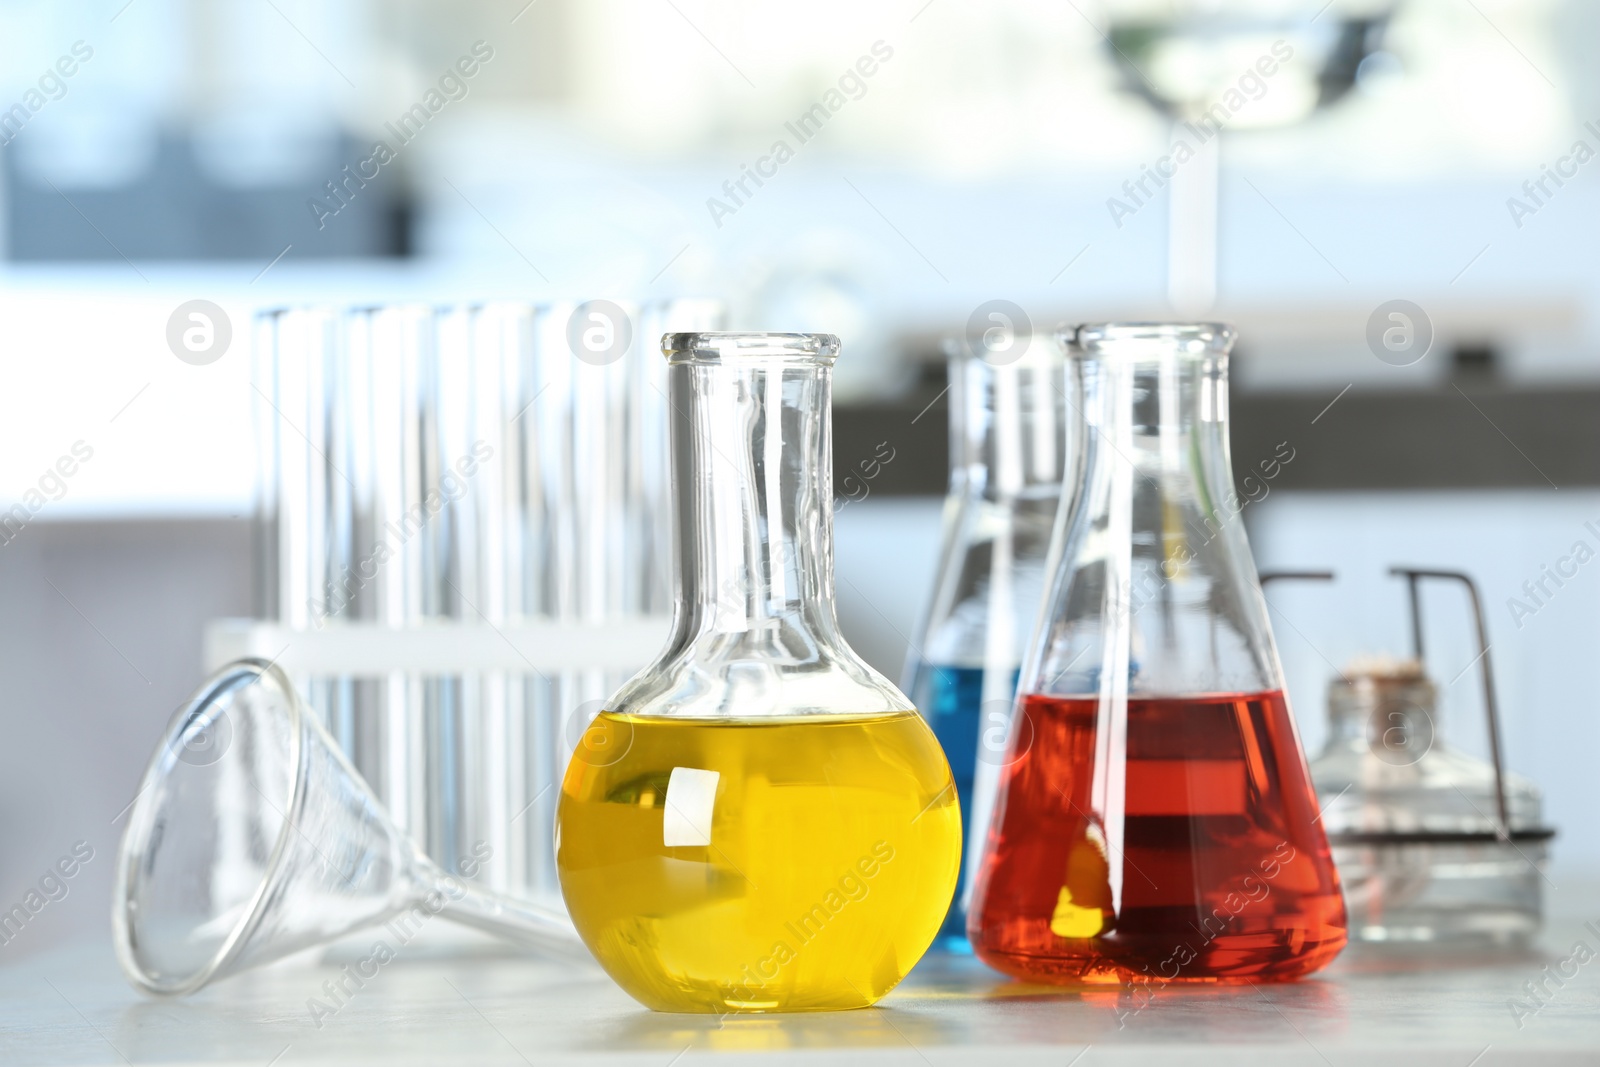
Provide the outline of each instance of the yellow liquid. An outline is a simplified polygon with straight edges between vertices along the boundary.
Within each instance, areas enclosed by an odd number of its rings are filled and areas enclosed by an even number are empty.
[[[948,764],[931,730],[915,711],[868,719],[813,718],[760,722],[649,719],[603,713],[591,724],[567,769],[558,811],[557,863],[564,898],[579,933],[613,979],[642,1004],[659,1011],[694,1012],[831,1010],[869,1006],[898,984],[932,942],[951,902],[960,860],[960,814]]]

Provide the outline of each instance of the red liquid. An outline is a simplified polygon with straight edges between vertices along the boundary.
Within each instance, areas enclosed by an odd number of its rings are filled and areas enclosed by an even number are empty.
[[[1346,911],[1311,787],[1282,692],[1128,699],[1125,760],[1110,758],[1096,802],[1097,699],[1025,696],[1013,742],[1025,751],[1002,772],[1002,790],[969,915],[969,932],[976,954],[991,966],[1015,976],[1044,981],[1205,981],[1223,979],[1284,979],[1302,976],[1327,964],[1346,943]],[[1125,767],[1124,785],[1113,772]]]

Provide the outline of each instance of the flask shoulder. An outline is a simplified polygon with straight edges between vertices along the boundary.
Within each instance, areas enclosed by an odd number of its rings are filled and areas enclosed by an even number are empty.
[[[657,661],[626,683],[608,703],[607,711],[636,717],[705,720],[737,720],[831,716],[870,718],[912,711],[911,701],[893,684],[859,658],[849,647],[789,647],[745,633],[724,635],[670,646]]]

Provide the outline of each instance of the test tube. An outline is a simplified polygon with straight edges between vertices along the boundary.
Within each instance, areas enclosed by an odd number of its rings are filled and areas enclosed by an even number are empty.
[[[453,469],[473,471],[469,486],[458,502],[460,541],[471,539],[473,567],[461,569],[461,589],[472,589],[473,603],[464,606],[483,621],[497,626],[512,620],[524,578],[524,532],[520,519],[525,463],[519,437],[517,399],[521,393],[521,341],[529,321],[525,305],[507,304],[474,308],[465,314],[466,357],[470,364],[470,395],[462,430],[450,449]],[[482,839],[494,846],[494,856],[478,877],[497,891],[529,897],[526,875],[526,842],[517,835],[516,824],[525,806],[529,779],[526,752],[527,687],[520,673],[501,671],[485,673],[475,681],[479,721],[473,751],[479,760],[477,817]]]
[[[353,440],[349,418],[351,395],[344,357],[344,334],[339,313],[325,308],[298,308],[264,313],[256,319],[254,381],[257,439],[263,458],[258,478],[257,527],[261,550],[260,597],[264,610],[288,629],[308,629],[347,613],[348,607],[333,592],[352,561],[356,488],[348,471]],[[348,740],[354,711],[350,679],[335,677],[302,677],[295,679],[322,713],[327,727],[343,742]]]
[[[380,308],[368,313],[365,360],[370,383],[374,541],[385,545],[387,557],[376,570],[372,586],[372,622],[393,627],[411,626],[426,617],[437,597],[429,595],[426,578],[433,569],[434,553],[428,541],[427,464],[436,451],[429,443],[431,420],[427,402],[432,345],[430,309],[413,304]],[[428,795],[426,789],[427,714],[424,679],[404,671],[391,671],[377,692],[378,759],[376,790],[396,820],[433,854],[435,842],[428,840]]]
[[[376,622],[379,615],[377,582],[384,563],[380,545],[384,544],[383,519],[379,516],[373,398],[373,309],[348,309],[342,317],[343,331],[344,414],[349,440],[344,469],[353,485],[353,505],[350,510],[350,560],[329,594],[340,609],[334,625],[345,620],[369,624]],[[347,757],[376,790],[382,787],[390,767],[385,716],[390,681],[385,678],[356,677],[345,682],[350,709],[347,727],[335,735]]]
[[[558,433],[571,403],[565,376],[552,377],[542,359],[552,311],[530,305],[509,305],[497,310],[492,321],[506,376],[507,420],[516,463],[505,471],[512,506],[508,579],[510,616],[525,620],[559,618],[570,600],[571,514],[561,509],[570,495],[570,479],[560,476],[566,450],[559,447]],[[522,715],[518,718],[515,751],[522,788],[513,787],[512,840],[515,876],[519,890],[547,904],[561,900],[554,867],[553,825],[561,762],[558,704],[560,680],[548,674],[531,671],[519,676]]]
[[[526,302],[489,303],[465,313],[469,396],[447,395],[442,407],[460,413],[460,425],[445,417],[447,467],[471,455],[479,466],[464,495],[454,504],[457,562],[451,565],[459,593],[456,613],[495,625],[530,618],[557,618],[572,581],[570,558],[573,515],[561,511],[562,492],[547,494],[548,454],[570,398],[565,378],[554,382],[540,371],[538,334],[545,312]],[[467,698],[476,722],[463,748],[476,763],[474,795],[467,805],[477,833],[493,846],[495,857],[479,875],[497,890],[558,907],[560,899],[553,872],[553,818],[560,764],[551,744],[558,734],[550,725],[554,683],[533,670],[485,672],[467,682]],[[450,346],[440,346],[448,363]],[[442,378],[449,395],[451,377]]]
[[[600,625],[625,614],[664,614],[671,608],[666,368],[658,343],[665,332],[716,328],[723,312],[716,301],[679,300],[641,304],[504,303],[436,309],[410,304],[350,310],[302,309],[264,314],[257,321],[258,438],[263,458],[256,496],[261,609],[292,629],[351,620],[403,628],[431,618],[501,624],[529,618]],[[477,877],[499,891],[559,903],[552,827],[561,774],[582,728],[629,671],[540,672],[531,669],[426,677],[400,669],[376,679],[299,679],[362,776],[430,856],[453,871],[481,840],[494,852]],[[598,328],[599,350],[583,344],[582,330]],[[623,340],[607,350],[606,330]]]
[[[581,621],[579,537],[582,484],[579,478],[574,424],[578,417],[578,366],[567,341],[567,329],[577,306],[571,302],[541,306],[534,319],[534,370],[539,387],[530,415],[534,417],[541,474],[540,487],[546,541],[541,565],[545,579],[536,611],[547,621],[570,623]],[[603,698],[603,682],[590,672],[563,671],[552,674],[539,685],[536,722],[542,728],[534,749],[541,793],[528,818],[538,817],[530,829],[530,854],[535,861],[531,889],[541,896],[560,895],[553,854],[553,825],[560,777],[574,745],[574,718]]]
[[[356,395],[350,373],[345,317],[327,310],[316,313],[316,331],[321,339],[319,358],[313,361],[312,402],[308,431],[313,451],[313,496],[325,534],[320,543],[313,542],[313,575],[317,587],[305,607],[313,627],[355,616],[356,606],[347,591],[358,560],[357,515],[362,498],[354,464],[358,436]],[[309,698],[320,702],[325,723],[334,737],[347,751],[354,747],[357,727],[356,680],[348,676],[320,676],[307,688]]]
[[[276,621],[279,617],[280,469],[278,433],[280,419],[276,412],[278,324],[282,309],[257,312],[252,321],[251,388],[250,406],[256,465],[253,490],[252,553],[254,576],[253,601],[256,619]]]

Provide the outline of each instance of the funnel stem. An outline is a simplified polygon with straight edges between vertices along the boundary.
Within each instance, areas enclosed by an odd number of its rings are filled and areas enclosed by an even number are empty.
[[[488,891],[470,888],[465,883],[439,872],[436,887],[446,902],[440,915],[450,920],[527,946],[555,959],[590,962],[593,958],[567,917],[556,910],[513,899]]]

